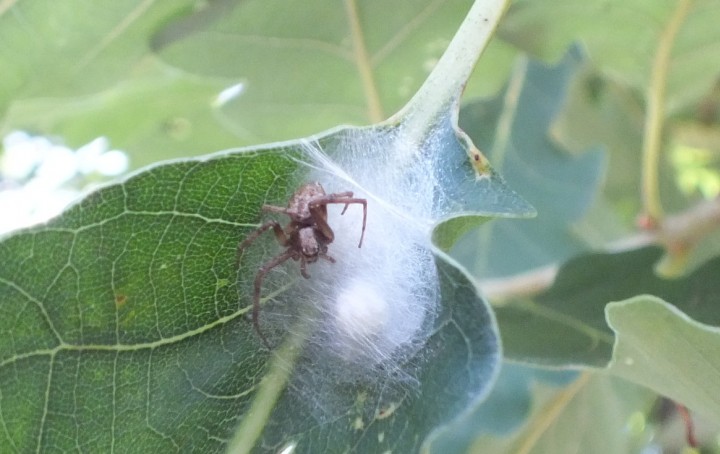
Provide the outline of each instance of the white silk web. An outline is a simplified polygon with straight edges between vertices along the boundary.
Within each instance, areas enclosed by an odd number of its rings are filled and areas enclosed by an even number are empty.
[[[262,324],[277,333],[297,329],[297,317],[310,317],[313,328],[302,359],[296,366],[291,387],[306,397],[312,396],[321,418],[344,411],[340,396],[348,385],[399,390],[401,394],[410,392],[418,386],[413,370],[422,361],[419,352],[432,332],[440,300],[438,275],[430,245],[431,229],[439,214],[432,211],[438,185],[432,163],[422,158],[432,141],[417,145],[407,139],[401,128],[381,133],[374,129],[361,130],[321,149],[318,143],[305,143],[303,164],[310,168],[306,181],[319,181],[328,193],[349,191],[368,201],[367,227],[362,248],[358,248],[362,222],[362,207],[353,203],[341,217],[342,204],[328,206],[329,223],[336,234],[327,252],[337,261],[333,263],[321,260],[307,267],[311,279],[296,279],[297,284],[263,308]],[[296,263],[288,263],[280,273],[271,273],[275,288],[290,275],[299,276]]]

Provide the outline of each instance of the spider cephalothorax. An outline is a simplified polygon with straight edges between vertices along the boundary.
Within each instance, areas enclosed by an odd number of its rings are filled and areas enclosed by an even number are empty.
[[[283,213],[291,219],[284,229],[277,221],[272,220],[263,224],[238,245],[238,256],[263,233],[272,228],[278,242],[287,249],[283,252],[264,264],[259,270],[255,278],[252,316],[253,326],[265,345],[269,347],[269,343],[260,330],[259,321],[260,298],[263,278],[269,271],[290,259],[300,262],[300,270],[303,277],[308,278],[307,264],[316,262],[320,257],[334,264],[335,260],[327,254],[328,246],[334,239],[334,233],[328,223],[327,204],[344,204],[343,215],[350,204],[363,204],[362,231],[358,247],[362,246],[366,224],[367,210],[367,199],[353,198],[353,192],[348,191],[339,193],[326,194],[321,184],[317,182],[302,185],[291,197],[286,208],[263,204],[262,210],[268,212]]]

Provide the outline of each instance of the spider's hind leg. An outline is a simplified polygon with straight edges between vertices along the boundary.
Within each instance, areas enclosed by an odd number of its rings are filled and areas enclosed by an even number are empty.
[[[307,271],[307,261],[301,259],[300,268],[301,275],[306,279],[310,279],[310,276],[308,272]]]

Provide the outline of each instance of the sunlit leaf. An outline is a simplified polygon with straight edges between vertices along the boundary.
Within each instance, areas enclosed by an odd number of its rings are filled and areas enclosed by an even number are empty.
[[[661,394],[665,395],[690,408],[699,412],[717,424],[720,420],[720,372],[717,367],[720,362],[720,328],[703,324],[692,319],[675,307],[658,298],[647,296],[640,296],[610,304],[606,309],[609,324],[615,332],[617,337],[612,360],[608,368],[609,372],[629,380],[646,386]],[[692,303],[686,307],[691,309]]]
[[[593,0],[580,3],[570,0],[517,1],[503,24],[502,36],[526,49],[553,59],[558,59],[568,46],[579,39],[587,49],[590,57],[605,73],[638,89],[645,89],[653,69],[653,61],[661,42],[669,36],[670,23],[680,17],[678,32],[672,44],[672,51],[668,68],[661,68],[668,71],[667,91],[669,108],[677,108],[694,102],[712,87],[718,75],[717,67],[711,63],[720,59],[720,30],[716,25],[720,19],[720,5],[715,0],[698,0],[687,2],[672,0],[661,0],[628,2],[621,0]]]
[[[362,63],[370,66],[384,115],[389,115],[406,103],[434,66],[468,9],[467,0],[449,2],[405,0],[396,3],[390,16],[383,2],[360,2],[356,18],[341,3],[319,0],[291,3],[280,1],[190,1],[159,3],[143,1],[121,2],[102,0],[89,4],[72,0],[60,3],[41,0],[37,2],[12,2],[0,8],[0,36],[5,44],[0,51],[3,75],[0,81],[0,112],[8,114],[0,124],[0,134],[19,129],[60,138],[74,148],[101,136],[109,137],[111,146],[128,151],[133,169],[162,159],[200,155],[216,150],[296,138],[341,124],[367,124],[386,118],[367,111],[370,94],[361,81]],[[500,41],[492,45],[467,88],[467,95],[492,92],[502,84],[516,51]],[[350,22],[357,19],[369,53],[365,62],[353,45]],[[259,53],[237,42],[255,43]]]
[[[90,3],[74,0],[59,2],[42,0],[34,2],[7,2],[0,7],[0,38],[4,44],[0,50],[0,64],[3,68],[3,76],[0,80],[0,112],[4,112],[11,101],[36,97],[64,97],[87,94],[106,88],[130,75],[132,71],[143,66],[142,60],[147,54],[147,43],[159,24],[174,16],[188,11],[194,2],[190,0],[157,3],[138,0],[123,2],[99,1]]]
[[[170,77],[159,68],[149,74],[116,85],[93,95],[74,98],[37,98],[15,101],[5,116],[5,124],[9,127],[59,135],[65,144],[76,148],[99,136],[107,137],[112,147],[126,152],[134,169],[163,159],[206,154],[210,152],[235,146],[238,142],[238,136],[226,128],[218,120],[213,102],[228,83],[216,80],[199,81],[186,77]]]
[[[153,47],[166,62],[197,76],[221,76],[244,84],[243,93],[222,106],[221,113],[244,134],[254,134],[255,142],[287,139],[304,135],[341,123],[362,125],[381,120],[400,109],[424,81],[447,46],[470,5],[466,0],[416,0],[395,2],[389,15],[387,2],[376,0],[357,2],[339,2],[332,0],[311,0],[300,2],[277,0],[248,0],[229,8],[219,1],[215,13],[199,14],[173,22],[154,39]],[[501,85],[508,72],[515,51],[501,41],[490,46],[470,84],[468,95],[491,92]]]

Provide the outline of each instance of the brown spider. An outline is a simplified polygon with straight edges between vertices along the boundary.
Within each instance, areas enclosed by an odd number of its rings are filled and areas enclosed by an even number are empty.
[[[328,223],[327,204],[344,204],[343,215],[350,204],[363,204],[363,219],[361,236],[358,247],[362,246],[366,226],[367,208],[367,199],[353,198],[353,192],[349,191],[338,193],[326,194],[321,184],[317,182],[302,185],[291,197],[286,208],[263,204],[262,211],[287,214],[291,220],[284,229],[274,220],[266,222],[239,244],[237,253],[239,258],[245,249],[263,233],[272,228],[278,242],[288,249],[266,263],[259,269],[254,282],[254,291],[252,315],[253,326],[266,347],[270,348],[269,342],[260,330],[259,321],[260,297],[263,278],[269,271],[290,259],[300,262],[300,270],[303,277],[310,278],[305,265],[318,261],[320,257],[332,263],[336,260],[327,254],[328,246],[334,239],[334,233]]]

